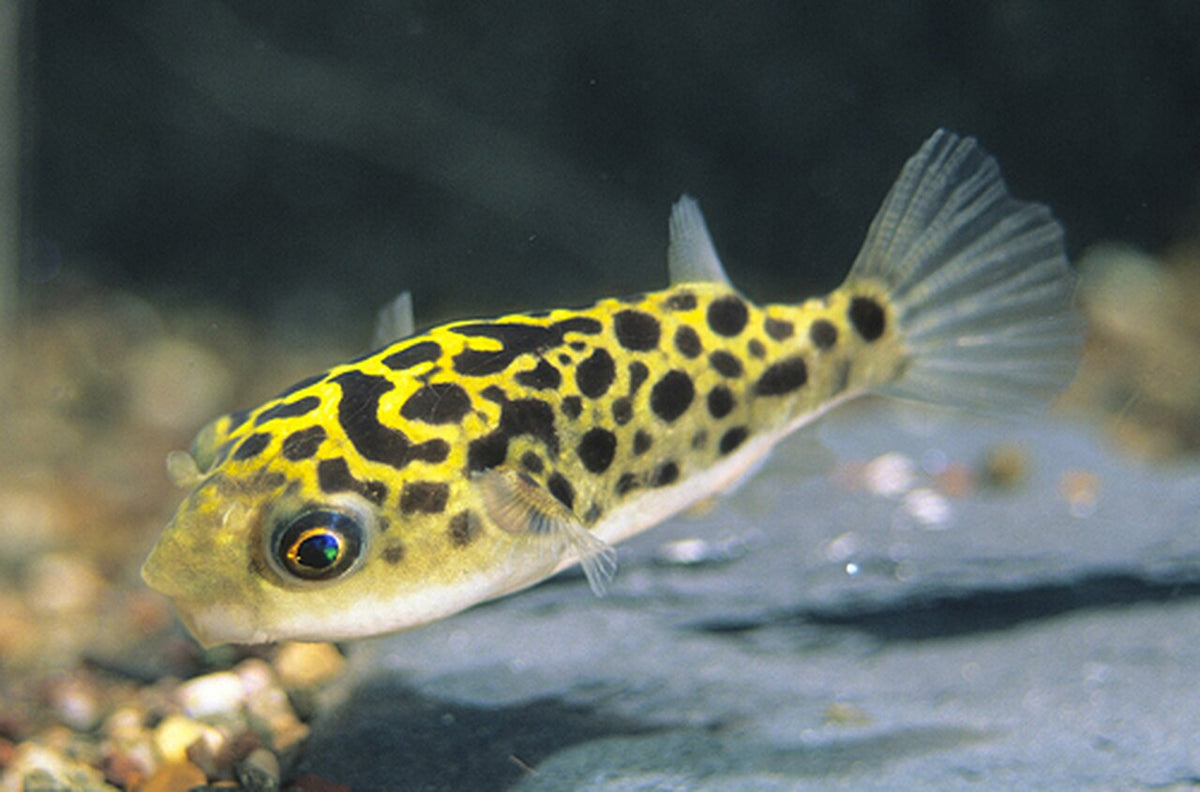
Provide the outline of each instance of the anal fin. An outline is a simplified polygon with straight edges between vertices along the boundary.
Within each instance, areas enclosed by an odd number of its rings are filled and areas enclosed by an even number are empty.
[[[616,571],[617,563],[615,550],[585,528],[572,512],[532,478],[510,470],[492,469],[477,476],[474,480],[480,491],[487,514],[503,530],[515,536],[527,538],[554,555],[557,561],[576,559],[580,564],[595,596],[603,596]]]

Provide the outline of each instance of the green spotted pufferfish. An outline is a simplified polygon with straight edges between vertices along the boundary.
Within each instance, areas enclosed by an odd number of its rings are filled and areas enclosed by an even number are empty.
[[[574,308],[533,311],[487,320],[456,321],[407,337],[298,383],[255,409],[222,416],[198,433],[190,456],[177,452],[169,461],[175,478],[193,487],[144,564],[144,580],[172,600],[202,644],[345,639],[416,627],[538,582],[576,563],[599,593],[616,570],[613,545],[737,484],[750,474],[782,438],[849,398],[874,393],[992,413],[1035,409],[1064,387],[1077,367],[1081,325],[1072,305],[1074,278],[1064,255],[1061,229],[1044,206],[1017,201],[1007,193],[996,164],[971,139],[938,130],[907,163],[887,196],[842,287],[798,304],[752,304],[725,276],[696,202],[685,196],[674,206],[669,223],[669,288]]]

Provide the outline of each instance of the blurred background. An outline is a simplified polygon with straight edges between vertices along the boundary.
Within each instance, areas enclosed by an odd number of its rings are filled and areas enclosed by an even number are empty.
[[[511,4],[345,0],[341,2],[91,2],[57,0],[23,6],[23,283],[33,296],[72,276],[163,300],[210,301],[301,328],[369,327],[377,303],[404,288],[413,289],[422,320],[575,301],[662,285],[667,212],[682,191],[699,197],[732,277],[754,298],[796,297],[835,286],[856,252],[868,221],[907,156],[939,125],[976,136],[998,157],[1015,193],[1053,205],[1076,255],[1100,239],[1118,239],[1152,252],[1196,233],[1200,140],[1200,7],[1194,1],[921,3],[528,2]]]

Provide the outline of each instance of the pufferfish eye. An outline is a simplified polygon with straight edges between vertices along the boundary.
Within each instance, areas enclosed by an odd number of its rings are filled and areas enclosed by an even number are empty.
[[[350,569],[361,553],[363,541],[363,530],[358,520],[341,512],[326,510],[315,510],[304,513],[288,522],[283,522],[276,530],[272,544],[274,559],[283,571],[304,581],[326,581],[340,576]]]

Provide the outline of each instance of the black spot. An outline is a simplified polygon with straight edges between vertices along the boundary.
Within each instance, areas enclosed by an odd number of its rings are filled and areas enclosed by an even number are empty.
[[[603,515],[603,508],[597,503],[593,502],[585,513],[582,519],[585,524],[592,525]]]
[[[577,385],[581,393],[593,399],[600,397],[608,390],[615,378],[615,367],[613,359],[608,352],[602,349],[596,349],[591,356],[583,361],[576,367],[575,376]]]
[[[520,384],[533,389],[551,389],[558,388],[562,380],[560,372],[550,363],[542,358],[534,369],[517,373],[514,378]]]
[[[730,413],[734,408],[735,404],[735,399],[730,389],[724,386],[718,385],[711,390],[707,397],[707,405],[710,415],[714,418],[719,419],[724,417]]]
[[[579,396],[568,396],[563,399],[561,403],[562,412],[570,419],[577,419],[580,415],[582,411],[582,402]]]
[[[674,461],[668,461],[657,468],[653,473],[649,484],[654,487],[660,487],[669,485],[676,481],[679,476],[679,467]]]
[[[278,404],[258,414],[254,420],[254,425],[258,426],[270,420],[277,418],[286,418],[302,416],[316,409],[320,404],[320,398],[310,395],[294,401]]]
[[[566,353],[559,353],[558,358],[559,363],[564,366],[567,366],[571,364],[572,360],[571,356]]]
[[[348,371],[334,378],[343,391],[338,406],[338,422],[360,455],[368,459],[401,468],[415,459],[434,463],[444,461],[449,451],[448,444],[442,440],[432,440],[416,445],[412,445],[404,433],[381,424],[377,417],[379,397],[394,387],[385,377],[365,375],[357,371]]]
[[[521,463],[525,469],[532,473],[541,473],[544,468],[543,460],[535,453],[531,451],[526,451],[521,458]]]
[[[551,475],[547,482],[547,487],[551,494],[569,509],[573,509],[574,498],[575,496],[574,489],[568,480],[560,473],[555,472]]]
[[[766,351],[763,343],[756,338],[752,338],[748,344],[748,350],[750,354],[757,359],[761,359],[765,357]]]
[[[443,352],[437,343],[430,341],[421,341],[389,355],[381,360],[384,365],[394,370],[404,370],[426,362],[430,362],[438,360]]]
[[[557,322],[551,327],[558,333],[564,335],[569,332],[573,332],[588,335],[598,335],[603,329],[602,325],[598,320],[587,317],[574,317]]]
[[[563,343],[565,333],[574,332],[592,335],[600,333],[603,326],[596,320],[585,317],[576,317],[547,326],[519,323],[474,323],[450,327],[453,332],[470,337],[486,337],[499,341],[503,348],[494,351],[466,349],[453,358],[455,371],[465,375],[478,376],[502,372],[518,356],[529,353],[541,354]]]
[[[768,317],[764,323],[764,329],[768,336],[776,341],[783,341],[793,336],[795,328],[793,322]]]
[[[600,474],[605,472],[610,466],[614,458],[617,444],[617,437],[611,432],[601,428],[594,428],[589,430],[583,435],[577,447],[577,454],[587,470],[593,473]]]
[[[622,474],[618,479],[615,486],[615,492],[619,495],[623,495],[634,489],[638,488],[640,484],[638,477],[631,473],[627,472]]]
[[[639,455],[643,454],[649,450],[653,443],[653,439],[651,435],[642,430],[638,430],[635,434],[633,442],[633,451],[635,455]]]
[[[736,336],[745,328],[748,318],[748,311],[746,305],[739,297],[731,295],[713,301],[709,306],[707,312],[707,321],[710,328],[717,334],[728,337]]]
[[[473,441],[468,445],[468,459],[467,466],[469,471],[475,472],[487,470],[501,465],[506,459],[508,447],[508,437],[503,431],[496,431]]]
[[[742,362],[735,356],[728,352],[722,350],[718,350],[711,353],[709,357],[709,363],[715,370],[723,376],[729,378],[733,378],[740,377],[743,372]]]
[[[674,311],[685,311],[694,309],[697,305],[696,297],[690,292],[683,291],[673,294],[666,299],[663,304],[668,309]]]
[[[545,318],[552,314],[550,310],[543,309],[541,310],[534,310],[525,312],[524,316],[531,318]]]
[[[536,399],[518,399],[503,404],[499,429],[510,437],[521,435],[532,435],[544,444],[552,457],[557,455],[559,447],[558,438],[554,424],[554,413],[552,407],[546,402]]]
[[[402,513],[407,514],[418,512],[434,514],[445,510],[449,494],[449,487],[446,483],[438,482],[416,481],[406,483],[402,491],[400,501],[400,508]]]
[[[383,560],[390,565],[394,565],[400,562],[405,557],[405,550],[402,544],[397,543],[388,546],[384,551],[382,555]]]
[[[633,414],[632,401],[627,397],[620,397],[613,402],[611,409],[612,415],[616,424],[622,426],[628,423],[632,420]]]
[[[235,460],[244,460],[252,458],[256,456],[263,451],[272,439],[273,435],[269,433],[263,433],[259,433],[251,434],[240,443],[231,457]]]
[[[868,342],[874,341],[883,335],[886,325],[886,320],[884,310],[875,299],[865,297],[854,297],[851,302],[848,312],[849,319],[861,337]]]
[[[306,388],[323,380],[326,373],[319,373],[305,378],[293,384],[277,395],[275,399],[283,399],[298,391]]]
[[[630,381],[629,392],[631,396],[637,393],[648,377],[649,373],[648,367],[643,363],[639,361],[631,362],[628,368]]]
[[[624,347],[632,351],[647,351],[656,348],[660,339],[661,332],[658,320],[651,315],[641,311],[631,310],[624,310],[614,314],[614,329],[619,343]]]
[[[345,459],[338,457],[333,459],[323,460],[318,464],[318,484],[322,491],[330,494],[348,491],[358,493],[368,500],[380,506],[388,494],[388,489],[382,482],[374,481],[361,481],[352,476]]]
[[[504,390],[498,386],[494,385],[489,385],[480,392],[481,397],[498,404],[502,404],[506,402],[508,397]]]
[[[708,440],[708,436],[706,430],[699,430],[693,436],[691,442],[691,448],[694,450],[699,450],[704,448]]]
[[[577,352],[582,352],[588,350],[588,344],[584,342],[576,341],[574,342],[570,342],[568,345],[571,349]]]
[[[798,389],[807,382],[807,367],[803,358],[799,356],[785,359],[767,368],[755,384],[755,390],[757,394],[767,396],[782,395]]]
[[[652,411],[664,421],[671,422],[679,418],[688,408],[692,402],[695,394],[692,379],[682,370],[672,370],[667,373],[653,386],[650,396],[650,404]]]
[[[464,547],[470,544],[478,534],[479,530],[478,522],[469,511],[463,511],[454,515],[449,521],[449,533],[452,544],[457,547]]]
[[[466,391],[460,386],[454,383],[434,383],[420,388],[411,395],[401,407],[400,414],[406,419],[420,421],[431,424],[458,423],[471,409],[471,400]]]
[[[291,461],[299,461],[314,456],[327,435],[325,429],[318,425],[291,433],[283,442],[281,452],[284,457]]]
[[[724,433],[719,442],[718,448],[721,455],[725,455],[731,452],[737,448],[744,442],[748,435],[748,430],[744,427],[739,426],[730,429]]]
[[[818,319],[811,324],[809,330],[809,337],[814,346],[819,349],[826,350],[831,348],[836,344],[838,337],[838,332],[836,326],[824,319]]]
[[[676,331],[674,338],[674,344],[679,352],[688,358],[696,358],[701,354],[702,350],[701,340],[695,330],[689,326],[685,325],[681,325]]]

